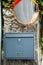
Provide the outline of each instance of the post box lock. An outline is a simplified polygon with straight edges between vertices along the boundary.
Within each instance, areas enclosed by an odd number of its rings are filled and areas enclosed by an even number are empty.
[[[19,37],[18,39],[19,43],[21,40]]]

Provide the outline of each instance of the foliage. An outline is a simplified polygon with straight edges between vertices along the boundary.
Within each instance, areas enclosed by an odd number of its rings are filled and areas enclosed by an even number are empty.
[[[43,46],[43,36],[41,39],[41,46]]]
[[[36,2],[42,6],[43,6],[43,0],[36,0]]]
[[[43,36],[41,39],[41,51],[43,55]]]
[[[3,0],[2,3],[3,7],[8,7],[8,8],[12,6],[13,2],[15,2],[15,0]]]
[[[39,6],[39,4],[43,6],[43,0],[33,0],[33,2],[36,2]]]
[[[36,4],[37,4],[42,15],[43,15],[43,0],[31,0]]]

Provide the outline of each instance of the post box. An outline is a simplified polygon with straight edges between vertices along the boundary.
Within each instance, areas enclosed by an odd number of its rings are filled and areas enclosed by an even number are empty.
[[[4,48],[5,56],[6,59],[25,59],[34,60],[34,33],[33,32],[25,33],[21,32],[23,33],[5,33]]]

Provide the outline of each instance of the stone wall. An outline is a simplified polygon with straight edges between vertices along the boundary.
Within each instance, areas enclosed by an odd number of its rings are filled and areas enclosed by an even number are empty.
[[[10,10],[6,9],[3,9],[3,13],[4,23],[4,33],[7,32],[28,32],[33,31],[31,32],[36,32],[37,28],[36,30],[37,25],[26,26],[26,27],[23,26],[17,23],[17,21],[15,21],[11,8]],[[6,13],[5,14],[5,12],[6,12]]]
[[[4,23],[4,33],[9,32],[34,32],[35,34],[35,45],[34,46],[35,50],[38,48],[37,39],[37,24],[33,25],[30,25],[25,27],[17,23],[17,21],[15,21],[13,14],[11,9],[7,10],[9,9],[3,9],[3,13]],[[37,51],[36,50],[35,52],[35,61],[33,62],[34,61],[24,60],[25,61],[21,60],[17,60],[9,61],[11,60],[7,61],[6,65],[33,65],[37,65],[38,59],[37,55],[38,56]],[[6,12],[6,13],[5,14],[5,12]],[[36,64],[34,64],[34,63],[35,63]]]

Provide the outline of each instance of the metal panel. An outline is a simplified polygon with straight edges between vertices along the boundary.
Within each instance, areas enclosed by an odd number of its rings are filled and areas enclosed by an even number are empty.
[[[34,34],[32,33],[6,33],[5,36],[5,42],[4,46],[5,50],[5,57],[8,59],[34,59]],[[7,35],[8,35],[8,36],[7,37]],[[18,35],[19,35],[19,36],[18,37]],[[26,35],[27,35],[27,36],[26,37]],[[22,36],[23,36],[23,37],[22,38]]]
[[[34,36],[33,32],[27,33],[22,33],[24,32],[20,33],[7,33],[6,32],[5,37],[34,37]]]
[[[32,16],[33,18],[34,10],[34,3],[33,5],[32,0],[21,0],[21,1],[14,9],[14,13],[15,11],[16,17],[22,22],[26,22],[24,23],[31,22]]]

